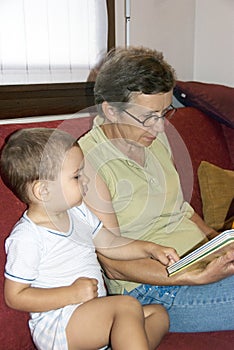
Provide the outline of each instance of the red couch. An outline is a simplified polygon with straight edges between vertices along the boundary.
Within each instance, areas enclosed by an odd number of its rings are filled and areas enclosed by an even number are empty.
[[[233,169],[234,159],[234,146],[233,129],[229,126],[225,125],[205,114],[200,110],[190,107],[186,107],[178,110],[172,122],[176,129],[183,139],[179,141],[179,145],[185,143],[192,160],[192,165],[194,180],[192,193],[191,191],[191,183],[188,183],[187,176],[184,176],[184,159],[179,156],[180,148],[174,149],[178,170],[181,174],[185,195],[195,208],[198,213],[202,215],[202,204],[197,176],[197,169],[202,159],[210,162],[226,169]],[[27,313],[15,311],[8,308],[5,304],[3,298],[3,277],[5,260],[4,241],[8,235],[13,225],[20,216],[25,208],[23,204],[18,200],[14,196],[3,184],[0,179],[0,196],[1,200],[0,221],[0,269],[1,267],[0,279],[0,350],[33,350],[34,346],[31,340],[27,325],[28,316]],[[194,333],[187,334],[183,333],[171,333],[167,335],[159,346],[159,350],[208,350],[212,349],[219,350],[229,350],[233,349],[234,339],[234,331],[228,331],[226,332]],[[39,126],[54,127],[58,127],[73,133],[77,138],[90,128],[91,124],[90,117],[72,120],[40,122],[24,124],[0,125],[0,148],[6,137],[15,130],[24,127],[34,127]],[[173,128],[169,129],[169,137],[172,143],[177,136]]]

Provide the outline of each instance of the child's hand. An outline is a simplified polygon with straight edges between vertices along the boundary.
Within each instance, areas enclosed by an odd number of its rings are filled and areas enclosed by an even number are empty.
[[[92,278],[85,277],[81,277],[74,281],[70,287],[72,288],[73,292],[74,304],[78,303],[85,302],[94,298],[98,297],[98,282],[96,279]]]
[[[160,261],[163,264],[167,266],[172,265],[172,264],[180,259],[175,249],[168,247],[163,246],[156,244],[154,244],[151,251],[152,255],[152,259],[153,258]]]

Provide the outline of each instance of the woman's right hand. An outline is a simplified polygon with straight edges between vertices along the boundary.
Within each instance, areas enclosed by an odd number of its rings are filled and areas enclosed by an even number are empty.
[[[207,284],[219,281],[234,274],[234,248],[233,248],[223,255],[213,260],[202,270],[196,270],[188,272],[181,275],[181,278],[184,279],[185,284],[194,285],[203,284]]]

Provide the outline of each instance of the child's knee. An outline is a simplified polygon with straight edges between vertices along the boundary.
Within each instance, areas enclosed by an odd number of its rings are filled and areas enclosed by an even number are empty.
[[[134,297],[127,295],[122,295],[121,297],[123,302],[123,299],[126,304],[137,305],[141,305],[139,301]]]
[[[142,306],[139,301],[135,298],[131,296],[123,295],[125,296],[120,296],[121,299],[119,299],[119,306],[124,308],[126,312],[126,309],[131,310],[129,309],[137,310],[141,311],[143,314],[143,310]]]
[[[157,305],[157,308],[155,312],[158,312],[159,313],[162,320],[164,320],[164,322],[167,327],[168,328],[169,328],[170,318],[169,320],[169,315],[166,309],[161,305]]]
[[[169,315],[166,309],[162,305],[154,304],[149,304],[151,305],[147,305],[143,306],[144,313],[145,317],[155,316],[159,318],[166,327],[169,328],[169,322],[170,324]]]

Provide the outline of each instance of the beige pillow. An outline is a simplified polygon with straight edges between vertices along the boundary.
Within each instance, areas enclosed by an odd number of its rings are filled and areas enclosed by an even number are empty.
[[[205,222],[211,227],[217,231],[221,231],[227,228],[227,224],[230,223],[230,228],[234,218],[234,213],[232,213],[234,194],[234,171],[228,170],[223,169],[206,161],[202,161],[198,169],[198,178],[199,182],[202,201],[203,209],[203,214]]]

